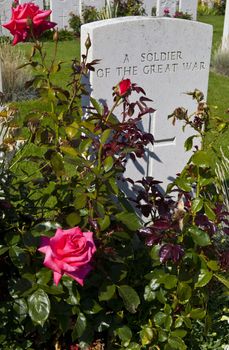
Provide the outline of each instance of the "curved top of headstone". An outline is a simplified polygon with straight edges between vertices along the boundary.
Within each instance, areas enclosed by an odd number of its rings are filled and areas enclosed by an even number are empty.
[[[127,23],[136,22],[144,24],[144,22],[160,23],[168,23],[168,25],[172,25],[180,23],[180,25],[185,25],[186,27],[190,27],[190,28],[194,26],[197,27],[208,28],[206,27],[212,28],[212,25],[200,22],[197,22],[184,19],[170,18],[166,17],[144,16],[129,16],[125,17],[120,17],[97,21],[88,23],[83,25],[83,27],[90,27],[91,29],[104,27],[115,25],[117,25],[117,23]]]

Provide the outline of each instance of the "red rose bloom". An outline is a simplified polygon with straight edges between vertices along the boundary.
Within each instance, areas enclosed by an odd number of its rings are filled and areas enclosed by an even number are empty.
[[[131,83],[130,79],[126,79],[122,80],[117,86],[117,90],[116,91],[118,96],[123,97],[127,95],[129,92],[130,94],[131,88]]]
[[[45,31],[54,27],[56,23],[45,20],[50,16],[51,10],[41,10],[38,6],[33,3],[25,3],[12,8],[12,15],[11,20],[7,23],[2,26],[9,30],[14,37],[13,41],[13,45],[15,45],[19,42],[23,42],[27,40],[30,36],[32,28],[33,35],[37,38]],[[31,22],[31,24],[28,23]]]

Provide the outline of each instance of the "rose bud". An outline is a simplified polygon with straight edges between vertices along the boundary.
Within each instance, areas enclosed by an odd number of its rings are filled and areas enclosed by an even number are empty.
[[[114,91],[118,96],[123,97],[128,96],[126,95],[130,94],[132,85],[130,79],[125,79],[121,81],[120,81],[118,85],[115,87]]]

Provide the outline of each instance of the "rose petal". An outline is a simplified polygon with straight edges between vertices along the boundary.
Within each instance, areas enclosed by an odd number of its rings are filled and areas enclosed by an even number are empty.
[[[42,236],[41,239],[41,243],[39,248],[38,249],[39,252],[46,253],[47,249],[49,248],[50,238],[46,236]]]
[[[55,271],[54,270],[53,275],[54,282],[57,286],[62,276],[62,274]]]
[[[92,269],[90,263],[79,268],[75,271],[71,273],[66,273],[67,275],[71,277],[75,280],[82,286],[84,285],[84,280],[86,276]]]
[[[44,265],[49,268],[53,270],[54,271],[61,273],[62,272],[60,267],[59,266],[59,261],[54,259],[52,254],[52,250],[51,250],[50,246],[48,246],[45,254],[46,254],[45,256]]]

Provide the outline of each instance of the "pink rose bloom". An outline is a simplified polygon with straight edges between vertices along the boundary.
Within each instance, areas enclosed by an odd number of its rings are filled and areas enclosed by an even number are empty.
[[[41,10],[36,4],[29,2],[31,3],[25,3],[12,8],[12,15],[11,20],[7,23],[2,26],[9,30],[14,37],[13,42],[13,46],[19,42],[23,42],[27,40],[31,34],[31,27],[34,35],[36,39],[45,31],[54,27],[57,24],[46,20],[49,16],[52,11],[50,10]]]
[[[45,254],[44,265],[52,270],[54,274],[54,281],[57,286],[63,274],[65,274],[76,280],[80,285],[84,285],[84,280],[87,274],[92,270],[91,261],[96,249],[93,239],[93,232],[82,232],[78,226],[67,230],[57,229],[55,236],[51,238],[44,236],[41,239],[41,245],[39,251]]]

